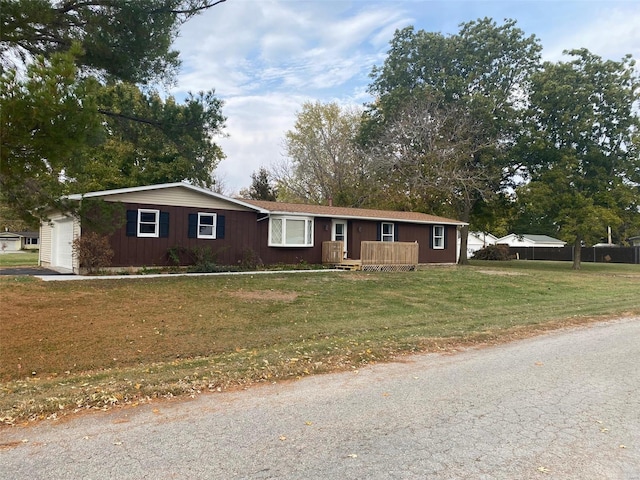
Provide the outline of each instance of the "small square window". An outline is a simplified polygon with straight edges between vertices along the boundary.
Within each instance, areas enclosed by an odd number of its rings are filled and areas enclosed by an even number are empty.
[[[138,209],[138,228],[137,232],[139,237],[159,237],[159,210],[150,210]]]
[[[197,237],[199,238],[216,239],[216,214],[202,213],[198,213],[198,233]]]

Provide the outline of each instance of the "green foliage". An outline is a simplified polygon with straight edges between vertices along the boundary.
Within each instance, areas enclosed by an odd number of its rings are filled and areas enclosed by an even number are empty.
[[[170,49],[180,25],[197,13],[220,2],[211,0],[143,0],[129,1],[95,0],[90,1],[78,0],[53,1],[45,0],[0,0],[0,10],[2,14],[2,27],[0,31],[0,55],[4,65],[11,64],[11,57],[25,59],[37,56],[52,57],[56,54],[67,52],[73,44],[78,44],[83,50],[77,61],[89,72],[99,72],[101,78],[111,77],[134,83],[148,83],[157,79],[171,81],[179,65],[178,52]]]
[[[110,246],[109,241],[107,237],[95,232],[86,232],[81,236],[76,238],[73,243],[73,250],[78,259],[81,268],[86,268],[89,273],[94,273],[103,268],[110,266],[114,253]]]
[[[175,266],[188,265],[187,271],[193,273],[206,273],[230,271],[238,269],[233,266],[220,265],[217,259],[222,250],[214,252],[211,247],[206,246],[185,247],[178,245],[168,249],[166,253]]]
[[[256,200],[275,201],[277,200],[277,189],[272,182],[272,175],[266,168],[262,167],[257,171],[251,174],[252,183],[248,190],[240,193],[247,198]]]
[[[125,206],[119,202],[108,202],[101,199],[87,198],[81,202],[77,213],[80,218],[83,229],[98,233],[104,235],[109,235],[122,226],[125,222]]]
[[[91,78],[84,79],[78,78],[74,62],[77,49],[69,53],[56,54],[48,61],[39,56],[27,69],[24,76],[20,76],[16,70],[6,70],[0,73],[0,135],[2,144],[0,150],[0,188],[3,200],[31,224],[36,217],[44,216],[44,205],[52,205],[52,199],[60,196],[64,191],[60,178],[68,171],[79,167],[86,147],[99,127],[95,97],[99,84]]]
[[[219,146],[214,143],[214,137],[221,133],[225,119],[221,113],[222,102],[214,96],[213,91],[189,96],[181,105],[172,97],[163,100],[156,91],[144,92],[134,85],[119,82],[107,85],[100,91],[98,112],[101,116],[103,127],[99,144],[89,151],[81,168],[69,175],[73,180],[73,190],[86,191],[189,180],[195,184],[205,187],[211,187],[213,172],[224,155]]]
[[[374,67],[369,91],[377,100],[369,106],[360,139],[365,143],[376,138],[379,128],[401,110],[407,101],[424,94],[435,96],[446,103],[464,103],[486,127],[491,127],[488,132],[491,137],[509,130],[520,99],[526,92],[529,75],[538,68],[541,46],[535,36],[526,37],[513,20],[507,20],[500,26],[489,17],[461,24],[459,34],[447,35],[437,32],[427,32],[409,27],[396,31],[383,67]]]
[[[258,254],[255,250],[251,249],[245,249],[243,252],[243,256],[240,262],[240,269],[247,271],[252,270],[256,270],[259,266],[263,264]]]
[[[5,202],[28,223],[45,218],[50,210],[72,211],[74,207],[59,200],[63,195],[101,189],[186,180],[202,186],[212,186],[212,172],[224,155],[214,140],[224,126],[224,118],[220,112],[222,105],[212,91],[192,94],[181,104],[172,97],[164,99],[148,84],[153,81],[171,82],[178,64],[177,53],[169,49],[182,23],[200,11],[222,2],[213,0],[141,0],[134,2],[115,2],[111,0],[50,2],[46,0],[0,0],[2,27],[0,31],[0,135],[0,194]],[[143,91],[138,84],[147,84]]]
[[[519,221],[540,226],[541,232],[554,234],[577,247],[575,269],[580,267],[579,250],[582,242],[596,243],[605,237],[608,225],[612,228],[619,242],[636,233],[640,203],[640,166],[639,151],[634,139],[640,124],[635,106],[640,98],[640,78],[634,68],[635,64],[630,55],[618,62],[606,61],[584,49],[568,52],[573,59],[569,62],[545,63],[543,69],[532,77],[531,104],[525,130],[517,150],[525,164],[530,182],[518,188],[518,206],[523,214]]]

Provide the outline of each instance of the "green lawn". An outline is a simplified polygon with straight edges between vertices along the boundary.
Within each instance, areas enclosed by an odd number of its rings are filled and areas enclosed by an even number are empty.
[[[4,307],[0,333],[4,346],[0,352],[0,417],[7,423],[85,408],[105,408],[112,405],[137,403],[149,398],[239,387],[257,383],[358,367],[366,363],[386,361],[407,353],[446,350],[462,346],[505,341],[553,328],[624,315],[640,315],[640,265],[584,264],[582,271],[572,271],[570,263],[514,261],[510,262],[473,262],[471,267],[434,267],[409,273],[311,272],[284,274],[166,277],[154,279],[93,280],[77,282],[49,282],[13,277],[0,278],[0,304]]]
[[[37,266],[38,262],[38,250],[34,251],[27,251],[12,253],[4,253],[0,254],[0,267],[30,267]]]

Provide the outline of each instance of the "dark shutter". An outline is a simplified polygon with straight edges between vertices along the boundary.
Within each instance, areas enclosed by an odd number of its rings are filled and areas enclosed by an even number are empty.
[[[160,212],[159,225],[159,237],[164,238],[168,237],[169,235],[169,212]]]
[[[376,240],[379,241],[383,240],[382,239],[382,224],[383,223],[379,222],[377,224],[377,236]]]
[[[188,217],[188,238],[197,238],[198,216],[197,214],[189,214]]]
[[[399,227],[398,229],[399,225],[400,224],[396,223],[394,225],[394,242],[398,242],[399,240],[399,232],[398,234]]]
[[[217,215],[216,226],[216,238],[219,239],[224,239],[225,235],[225,216],[223,215]]]
[[[447,231],[448,229],[446,225],[444,226],[443,227],[443,245],[446,250],[447,247]]]
[[[137,236],[137,218],[138,214],[137,210],[126,210],[126,236]]]
[[[432,249],[434,248],[434,232],[435,226],[431,225],[429,229],[429,248]]]

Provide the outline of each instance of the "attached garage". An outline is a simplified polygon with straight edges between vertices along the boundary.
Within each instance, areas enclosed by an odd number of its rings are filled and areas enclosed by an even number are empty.
[[[73,254],[73,241],[79,234],[80,226],[75,218],[63,216],[63,217],[52,218],[50,222],[46,223],[41,226],[40,236],[43,240],[40,251],[40,265],[66,273],[77,273],[78,269],[77,263]],[[44,239],[49,240],[45,243]]]

